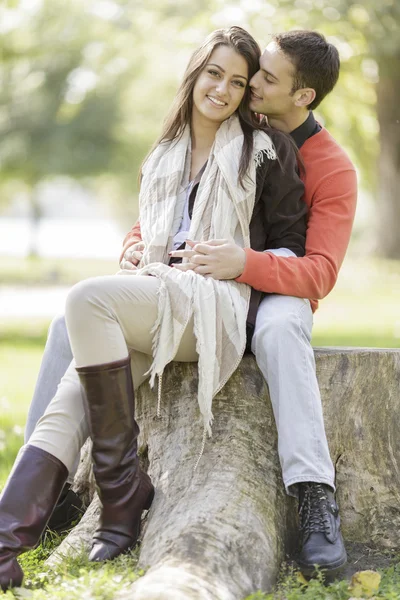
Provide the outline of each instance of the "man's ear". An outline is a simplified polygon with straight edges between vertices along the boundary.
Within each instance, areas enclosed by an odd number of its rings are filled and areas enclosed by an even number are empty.
[[[297,90],[295,94],[295,105],[299,107],[305,107],[310,105],[314,100],[316,96],[316,93],[314,89],[310,88],[302,88],[304,89]]]

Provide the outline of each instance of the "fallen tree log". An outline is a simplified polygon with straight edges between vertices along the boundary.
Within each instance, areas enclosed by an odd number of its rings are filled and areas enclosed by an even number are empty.
[[[277,436],[267,389],[253,357],[246,356],[238,369],[214,401],[213,437],[206,441],[204,452],[197,469],[193,470],[201,446],[202,430],[196,398],[197,384],[197,369],[195,364],[172,363],[166,371],[163,381],[162,417],[156,418],[156,394],[144,383],[137,395],[137,417],[141,427],[141,443],[144,454],[148,453],[148,471],[157,489],[144,534],[140,554],[140,565],[150,570],[132,586],[130,593],[136,600],[168,599],[239,600],[255,590],[271,590],[286,552],[293,553],[296,536],[296,503],[284,493],[277,453]],[[316,349],[317,373],[323,400],[326,427],[331,453],[337,472],[338,501],[340,508],[345,539],[391,548],[400,546],[400,438],[398,434],[400,415],[400,350],[332,349]],[[94,509],[71,533],[60,547],[56,556],[87,543],[90,528],[94,529],[98,513]]]

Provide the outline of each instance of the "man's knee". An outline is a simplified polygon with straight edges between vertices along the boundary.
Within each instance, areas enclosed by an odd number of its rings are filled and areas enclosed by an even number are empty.
[[[309,301],[300,298],[279,296],[272,296],[265,299],[258,312],[252,345],[253,352],[257,355],[258,352],[268,352],[268,350],[276,350],[279,345],[294,343],[305,340],[310,341],[312,325],[312,313]]]
[[[48,339],[52,338],[59,339],[64,337],[67,335],[67,331],[65,319],[65,315],[61,314],[53,318],[50,324],[48,332]]]

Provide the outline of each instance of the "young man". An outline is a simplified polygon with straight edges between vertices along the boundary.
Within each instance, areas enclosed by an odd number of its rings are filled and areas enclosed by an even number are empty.
[[[325,434],[320,396],[316,376],[313,350],[311,346],[312,313],[318,307],[318,301],[329,293],[334,285],[348,245],[355,211],[357,188],[355,169],[346,155],[326,130],[316,122],[311,112],[333,88],[338,78],[340,65],[337,50],[316,32],[294,31],[275,36],[262,55],[259,70],[250,83],[253,94],[252,108],[258,113],[267,115],[270,125],[290,134],[299,148],[304,164],[305,200],[309,207],[309,216],[305,258],[297,258],[285,250],[264,253],[242,248],[223,240],[193,244],[193,250],[177,251],[174,256],[191,258],[190,262],[174,268],[192,269],[219,279],[236,279],[268,294],[262,299],[256,316],[251,348],[269,387],[278,433],[278,447],[284,483],[288,493],[299,497],[301,550],[297,561],[305,574],[312,574],[315,564],[332,573],[346,563],[346,554],[340,531],[340,521],[334,497],[334,471]],[[137,264],[140,253],[140,226],[138,222],[126,237],[121,257],[124,268]],[[50,401],[58,382],[48,383],[42,394],[41,377],[49,370],[43,365],[32,405],[26,439],[43,410],[35,406],[46,397]],[[61,356],[60,340],[66,339],[57,330],[66,328],[63,321],[57,320],[50,333],[46,354]],[[58,372],[69,365],[58,360]]]

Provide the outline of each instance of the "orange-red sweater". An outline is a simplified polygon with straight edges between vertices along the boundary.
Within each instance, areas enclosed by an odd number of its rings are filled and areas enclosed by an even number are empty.
[[[313,312],[318,308],[318,300],[324,298],[334,286],[349,243],[355,212],[357,196],[357,181],[355,169],[347,155],[325,128],[302,144],[300,152],[305,166],[305,173],[302,177],[305,187],[305,200],[309,208],[309,214],[306,241],[306,255],[302,257],[279,257],[267,252],[260,252],[245,248],[246,261],[243,273],[236,281],[245,283],[264,292],[301,297],[310,299]],[[124,239],[124,251],[135,241],[141,240],[139,219]]]

